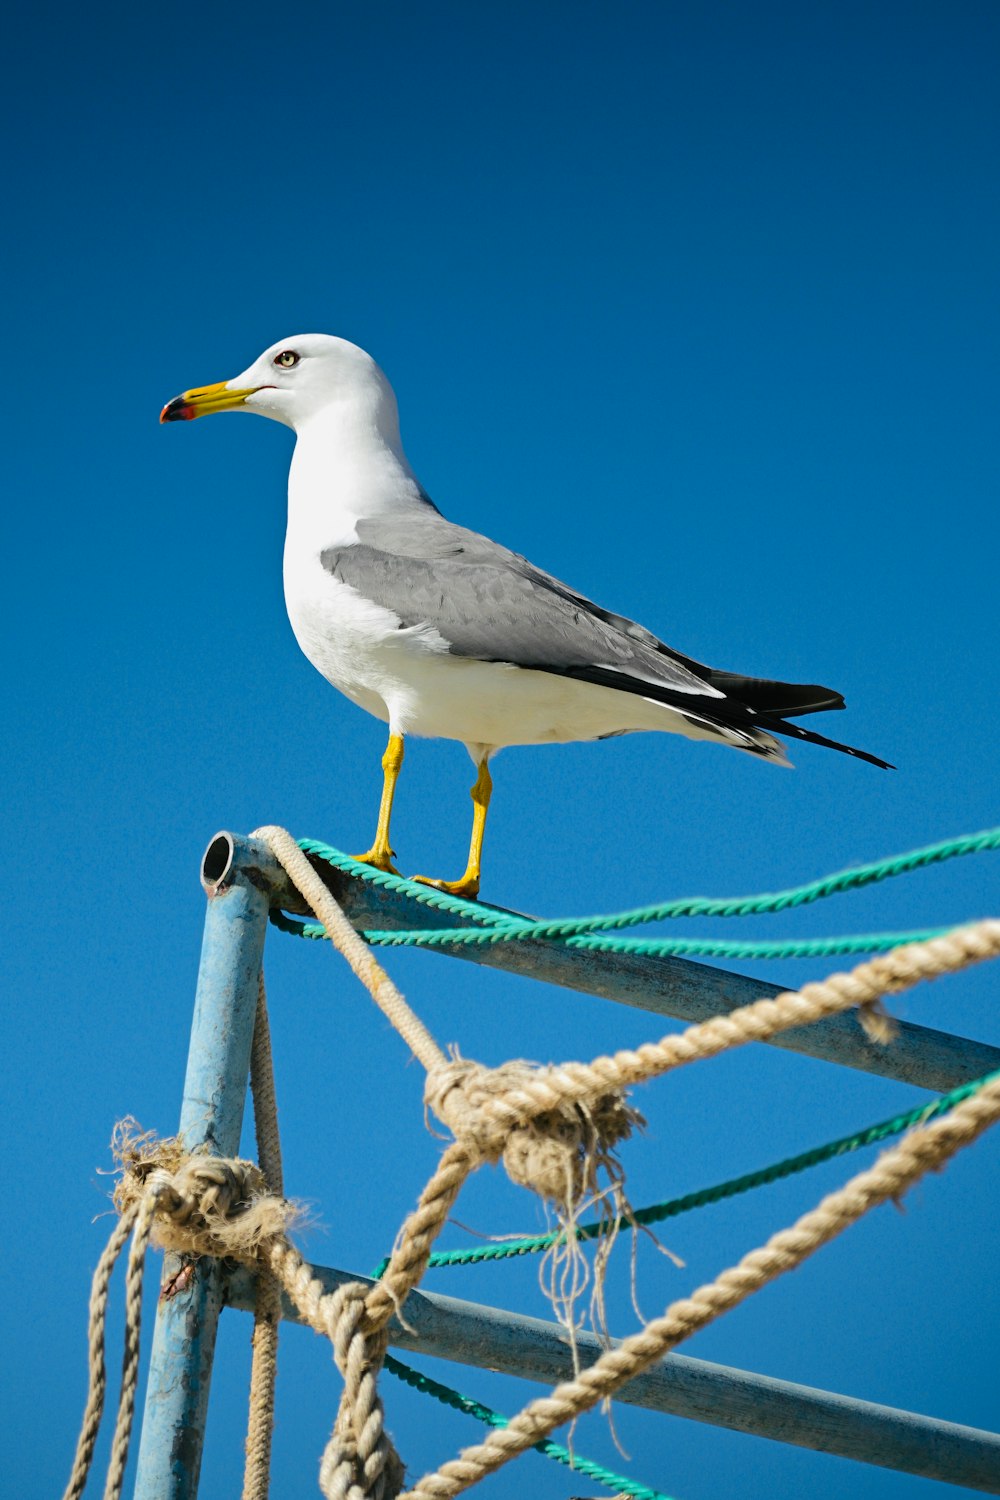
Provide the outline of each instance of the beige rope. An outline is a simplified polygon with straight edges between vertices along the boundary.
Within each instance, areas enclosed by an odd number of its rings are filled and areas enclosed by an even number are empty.
[[[153,1187],[145,1194],[138,1208],[127,1265],[125,1309],[125,1343],[119,1404],[104,1493],[104,1500],[120,1500],[127,1461],[133,1422],[139,1363],[142,1291],[146,1252],[160,1195],[160,1187]]]
[[[242,1500],[267,1500],[270,1486],[271,1453],[274,1423],[278,1341],[281,1311],[281,1288],[269,1270],[261,1266],[257,1275],[255,1304],[246,1452]],[[270,1193],[281,1198],[284,1190],[276,1095],[264,974],[260,971],[250,1068],[258,1162]]]
[[[251,836],[261,839],[269,848],[326,929],[327,934],[387,1017],[425,1068],[430,1069],[444,1062],[444,1055],[425,1026],[412,1010],[391,980],[375,959],[369,947],[352,928],[342,909],[290,834],[279,826],[263,826]]]
[[[550,1093],[551,1108],[540,1103],[536,1079],[546,1071],[524,1061],[510,1061],[492,1069],[458,1056],[428,1073],[425,1088],[425,1104],[484,1161],[493,1164],[501,1159],[511,1181],[531,1189],[554,1206],[566,1220],[583,1199],[593,1201],[600,1193],[599,1178],[602,1170],[610,1179],[621,1175],[614,1150],[645,1122],[639,1112],[629,1106],[621,1089],[605,1089],[585,1099],[564,1099]],[[511,1117],[510,1100],[527,1100],[527,1106]]]
[[[368,1289],[363,1283],[348,1283],[329,1293],[287,1238],[281,1235],[262,1249],[262,1259],[282,1285],[305,1323],[330,1340],[337,1365],[344,1377],[345,1385],[333,1431],[323,1456],[320,1473],[321,1489],[328,1500],[391,1500],[402,1487],[403,1466],[384,1427],[384,1413],[376,1379],[385,1353],[385,1333],[364,1329]]]
[[[345,1382],[336,1421],[322,1460],[319,1483],[327,1500],[393,1500],[402,1486],[403,1468],[384,1426],[384,1413],[376,1382],[386,1350],[386,1325],[422,1276],[432,1247],[468,1174],[481,1162],[478,1154],[457,1143],[446,1149],[414,1212],[406,1219],[383,1279],[371,1287],[352,1282],[328,1293],[287,1237],[281,1235],[262,1248],[262,1257],[307,1324],[331,1340],[336,1362]]]
[[[423,1273],[431,1247],[470,1171],[506,1145],[504,1130],[488,1117],[491,1104],[502,1113],[512,1094],[527,1104],[518,1124],[537,1102],[536,1074],[515,1063],[490,1072],[459,1060],[436,1069],[428,1076],[428,1092],[443,1084],[441,1111],[460,1137],[443,1155],[439,1167],[402,1230],[385,1275],[364,1300],[360,1287],[328,1294],[287,1241],[275,1241],[269,1262],[304,1319],[333,1339],[338,1366],[345,1375],[345,1393],[320,1475],[325,1495],[349,1493],[344,1487],[363,1463],[355,1437],[370,1421],[383,1433],[383,1413],[373,1384],[384,1353],[384,1343],[371,1344]],[[642,1050],[640,1067],[648,1069],[654,1050],[661,1070],[826,1014],[850,1005],[869,1004],[883,993],[965,965],[1000,950],[1000,922],[966,930],[947,943],[914,945],[873,963],[773,1001],[760,1002]],[[604,1361],[526,1410],[520,1431],[515,1422],[491,1435],[473,1454],[485,1453],[492,1468],[540,1440],[539,1414],[556,1412],[546,1432],[610,1393],[662,1352],[663,1328],[656,1323],[625,1347],[624,1368],[621,1347],[605,1357],[612,1369],[612,1383],[589,1393],[604,1371]],[[596,1067],[602,1099],[617,1100],[616,1080],[601,1063],[620,1064],[636,1054],[621,1054],[614,1059],[599,1059]],[[455,1488],[414,1492],[414,1500],[436,1500],[467,1487],[464,1481]],[[845,1218],[825,1235],[828,1239],[852,1220]],[[756,1283],[760,1285],[786,1267],[778,1265]],[[448,1468],[441,1471],[446,1486],[455,1477]],[[854,1216],[883,1198],[873,1196]],[[517,1089],[527,1070],[527,1087]],[[735,1300],[757,1288],[749,1285]],[[917,1176],[928,1167],[918,1162]],[[546,1070],[543,1082],[558,1070]]]
[[[258,1163],[270,1194],[280,1197],[284,1195],[283,1171],[270,1029],[264,975],[262,970],[259,978],[257,1003],[251,1054],[250,1077],[253,1101]]]
[[[116,1261],[134,1225],[139,1206],[136,1202],[120,1217],[100,1258],[93,1277],[89,1309],[89,1373],[88,1396],[70,1478],[62,1500],[78,1500],[83,1495],[92,1460],[103,1411],[106,1389],[105,1334],[110,1281]]]
[[[959,1105],[947,1115],[910,1134],[899,1145],[883,1154],[872,1168],[855,1176],[842,1189],[824,1198],[818,1206],[707,1285],[674,1304],[661,1317],[605,1354],[571,1381],[561,1383],[548,1395],[532,1402],[503,1429],[494,1429],[482,1443],[464,1450],[459,1457],[421,1479],[402,1500],[449,1500],[614,1392],[687,1337],[738,1304],[773,1279],[796,1266],[872,1208],[901,1195],[928,1171],[936,1169],[1000,1118],[1000,1080],[996,1080]]]
[[[331,1319],[335,1321],[334,1358],[345,1380],[334,1428],[321,1460],[319,1482],[326,1500],[340,1500],[346,1496],[354,1500],[395,1500],[402,1486],[404,1468],[384,1426],[384,1410],[376,1383],[385,1353],[385,1335],[367,1335],[361,1330],[364,1317],[364,1288],[354,1284],[343,1289],[343,1299],[332,1293]]]
[[[987,919],[931,941],[907,945],[822,981],[804,985],[802,989],[752,1003],[652,1043],[596,1059],[591,1063],[567,1062],[555,1067],[525,1070],[509,1086],[497,1092],[490,1071],[462,1059],[447,1061],[429,1071],[425,1094],[427,1103],[458,1137],[475,1141],[486,1157],[496,1160],[503,1151],[508,1132],[543,1112],[557,1110],[577,1101],[593,1100],[663,1074],[676,1066],[716,1056],[729,1048],[753,1041],[766,1041],[781,1032],[816,1021],[855,1006],[869,1006],[884,995],[898,993],[925,979],[932,979],[1000,955],[1000,920]]]
[[[262,1172],[251,1162],[218,1158],[199,1152],[188,1155],[178,1138],[158,1142],[128,1119],[116,1127],[112,1146],[123,1173],[113,1196],[120,1215],[93,1278],[89,1325],[90,1371],[88,1398],[72,1472],[63,1500],[80,1500],[89,1474],[105,1398],[105,1335],[109,1286],[114,1264],[130,1232],[132,1236],[125,1284],[125,1340],[121,1389],[103,1500],[120,1500],[133,1425],[139,1363],[143,1277],[149,1242],[190,1256],[209,1255],[234,1258],[259,1265],[262,1245],[281,1234],[296,1215],[293,1206],[266,1191]],[[280,1172],[280,1156],[275,1156],[275,1141],[265,1142],[272,1168]],[[266,1097],[268,1069],[263,1070],[261,1093]],[[267,1045],[266,1025],[261,1044]]]
[[[417,1207],[402,1226],[387,1267],[380,1280],[369,1290],[366,1302],[367,1325],[371,1330],[380,1331],[402,1306],[410,1291],[418,1284],[426,1267],[433,1243],[442,1229],[467,1178],[481,1163],[481,1156],[460,1141],[446,1148],[433,1175],[421,1193]]]
[[[150,1135],[141,1137],[133,1155],[122,1158],[125,1171],[116,1188],[113,1198],[120,1211],[144,1196],[149,1187],[159,1188],[158,1209],[152,1232],[156,1247],[194,1256],[205,1255],[254,1262],[263,1243],[285,1230],[296,1216],[295,1206],[267,1192],[262,1171],[253,1162],[212,1156],[202,1149],[188,1155],[178,1137],[157,1142]]]

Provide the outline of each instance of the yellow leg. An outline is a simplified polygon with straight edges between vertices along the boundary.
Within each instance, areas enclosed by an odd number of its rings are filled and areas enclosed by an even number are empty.
[[[492,792],[492,782],[486,758],[479,765],[476,781],[471,790],[474,811],[468,863],[464,875],[458,881],[448,881],[416,875],[413,879],[449,893],[469,899],[476,899],[480,886],[482,846],[488,809]]]
[[[367,852],[353,857],[360,861],[381,870],[396,874],[400,873],[391,865],[394,852],[390,846],[390,822],[396,785],[404,757],[404,741],[401,735],[393,733],[389,738],[388,744],[382,759],[384,778],[375,838],[372,846]]]

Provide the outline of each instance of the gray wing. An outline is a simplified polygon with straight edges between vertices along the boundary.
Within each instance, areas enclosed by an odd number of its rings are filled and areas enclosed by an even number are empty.
[[[715,670],[672,650],[637,623],[601,608],[521,557],[478,534],[446,521],[429,502],[409,519],[361,520],[356,544],[324,550],[320,560],[331,575],[397,615],[402,628],[431,625],[456,655],[561,674],[657,699],[700,722],[735,731],[742,748],[772,756],[775,744],[765,736],[777,733],[816,743],[886,767],[888,762],[787,722],[786,716],[844,707],[840,693],[814,684],[794,684]]]
[[[321,563],[338,580],[397,615],[403,628],[427,624],[438,631],[454,655],[586,678],[634,692],[655,689],[719,700],[726,696],[707,680],[710,670],[673,652],[637,623],[602,609],[515,553],[477,533],[447,521],[430,505],[408,518],[368,519],[358,523],[358,542],[322,552]]]

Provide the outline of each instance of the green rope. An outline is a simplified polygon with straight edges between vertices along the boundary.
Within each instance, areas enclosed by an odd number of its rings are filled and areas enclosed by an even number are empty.
[[[827,938],[749,941],[716,939],[637,939],[599,935],[583,935],[556,941],[568,948],[652,957],[691,956],[749,960],[807,958],[889,951],[909,943],[926,941],[949,932],[951,927],[893,933],[858,934]],[[453,946],[490,946],[535,934],[496,928],[487,930],[462,928],[431,931],[366,931],[364,935],[370,943],[380,946],[434,947]],[[325,937],[325,931],[319,926],[315,932],[302,932],[302,936]]]
[[[689,898],[636,908],[607,916],[524,923],[529,936],[566,938],[599,931],[607,931],[665,920],[687,917],[737,917],[768,914],[808,904],[845,891],[856,889],[958,856],[1000,848],[1000,826],[974,834],[947,840],[900,855],[856,867],[778,892],[739,898]]]
[[[508,1419],[491,1408],[436,1381],[387,1354],[384,1361],[385,1369],[418,1391],[432,1396],[446,1405],[474,1417],[489,1427],[502,1428],[509,1425]],[[616,1492],[633,1497],[637,1500],[670,1500],[663,1493],[628,1479],[549,1440],[543,1440],[533,1445],[534,1450]]]
[[[576,1227],[575,1238],[589,1240],[605,1235],[612,1227],[626,1229],[653,1224],[775,1182],[830,1160],[891,1138],[914,1126],[925,1124],[948,1113],[960,1103],[1000,1076],[998,1070],[960,1086],[935,1100],[769,1166],[705,1188],[634,1211],[630,1218],[618,1221],[617,1225],[607,1220],[596,1221]],[[498,1260],[544,1251],[564,1239],[564,1230],[460,1250],[431,1252],[428,1269]],[[375,1278],[380,1278],[389,1262],[386,1256],[375,1271]]]
[[[807,904],[959,856],[1000,848],[1000,827],[947,840],[774,893],[740,898],[686,898],[602,916],[535,921],[462,899],[364,865],[328,845],[312,839],[299,840],[302,850],[364,881],[397,891],[421,905],[472,920],[473,927],[396,931],[372,930],[364,933],[369,942],[382,946],[442,947],[491,945],[508,941],[561,940],[569,946],[597,951],[660,957],[679,956],[751,959],[810,958],[887,951],[902,945],[942,935],[948,928],[901,933],[882,933],[815,939],[750,942],[702,939],[649,940],[598,936],[637,925],[690,916],[729,917],[771,913]],[[283,930],[308,939],[322,939],[326,933],[320,924],[297,921],[272,911],[271,920]]]
[[[950,927],[891,933],[859,934],[825,938],[750,941],[700,938],[638,939],[599,935],[583,935],[562,940],[562,947],[653,957],[679,956],[753,960],[799,959],[889,951],[909,943],[927,941],[952,931]],[[372,945],[435,948],[455,946],[490,947],[517,938],[532,937],[536,934],[507,927],[399,931],[366,930],[363,935]],[[299,921],[272,910],[271,921],[282,930],[309,940],[324,940],[327,935],[321,923]]]
[[[298,841],[303,850],[360,879],[401,892],[423,905],[467,918],[478,924],[501,928],[520,938],[567,938],[600,931],[608,931],[682,917],[733,917],[767,914],[811,903],[842,892],[859,888],[953,858],[1000,848],[1000,826],[976,833],[952,838],[908,852],[861,865],[798,886],[771,893],[735,898],[683,898],[607,915],[536,922],[440,892],[426,886],[363,865],[330,846],[309,838]]]
[[[415,881],[373,868],[323,842],[307,838],[297,840],[301,849],[349,875],[372,885],[396,891],[410,898],[418,904],[481,922],[494,921],[501,923],[524,920],[479,902],[466,900]]]

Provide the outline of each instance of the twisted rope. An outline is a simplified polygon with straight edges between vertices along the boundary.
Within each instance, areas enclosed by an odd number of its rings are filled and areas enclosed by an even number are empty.
[[[480,1163],[477,1154],[458,1142],[448,1148],[404,1228],[384,1279],[374,1287],[355,1282],[328,1294],[280,1227],[291,1218],[291,1206],[267,1191],[261,1173],[250,1162],[185,1155],[176,1141],[153,1144],[141,1136],[115,1197],[124,1212],[99,1263],[92,1301],[90,1394],[66,1500],[82,1495],[96,1439],[104,1393],[103,1344],[108,1282],[115,1259],[134,1222],[135,1228],[127,1281],[126,1348],[122,1390],[105,1500],[120,1500],[133,1414],[138,1361],[142,1275],[145,1253],[155,1224],[159,1243],[190,1253],[210,1253],[243,1261],[272,1277],[274,1288],[283,1287],[309,1325],[329,1338],[345,1384],[336,1421],[321,1464],[320,1481],[326,1500],[392,1500],[402,1485],[402,1467],[386,1431],[376,1379],[386,1350],[386,1325],[422,1276],[431,1249],[469,1172]],[[273,1359],[256,1360],[256,1377],[244,1490],[265,1495],[273,1408]],[[258,1100],[267,1100],[270,1065],[257,1060]],[[261,1141],[275,1171],[274,1145],[267,1143],[269,1109],[262,1107]],[[266,1048],[267,1032],[262,1031],[258,1047]]]
[[[534,1444],[534,1451],[612,1490],[623,1500],[671,1500],[661,1492],[621,1475],[558,1444],[546,1439]],[[386,1371],[423,1394],[429,1395],[447,1406],[473,1417],[490,1427],[505,1427],[509,1420],[490,1407],[434,1380],[387,1354],[384,1362]]]
[[[450,1500],[623,1386],[675,1346],[780,1275],[794,1268],[875,1206],[898,1197],[930,1170],[938,1169],[962,1147],[969,1144],[1000,1117],[1000,1080],[996,1080],[956,1107],[950,1114],[916,1131],[808,1213],[710,1283],[671,1305],[663,1316],[600,1357],[595,1364],[528,1405],[503,1428],[492,1431],[482,1443],[467,1449],[407,1491],[402,1500]]]
[[[270,1486],[271,1454],[274,1424],[278,1342],[281,1311],[281,1286],[266,1268],[260,1268],[256,1285],[248,1420],[242,1500],[267,1500]],[[264,974],[260,971],[250,1066],[250,1077],[258,1160],[269,1193],[279,1198],[284,1197],[283,1174],[269,1023]]]
[[[90,1307],[88,1396],[70,1480],[63,1500],[77,1500],[83,1495],[92,1462],[104,1404],[106,1386],[105,1347],[108,1296],[112,1270],[128,1236],[132,1235],[125,1280],[125,1328],[122,1379],[103,1500],[120,1500],[132,1433],[139,1366],[143,1279],[149,1243],[191,1255],[232,1256],[252,1263],[258,1258],[260,1245],[295,1216],[291,1206],[266,1194],[262,1175],[252,1163],[186,1153],[179,1139],[156,1142],[128,1120],[116,1127],[112,1147],[123,1173],[113,1197],[120,1214],[94,1275]]]
[[[429,1071],[425,1095],[428,1104],[459,1138],[472,1137],[486,1156],[500,1156],[506,1133],[541,1113],[596,1099],[663,1074],[674,1067],[713,1057],[725,1050],[752,1041],[761,1042],[794,1027],[806,1025],[849,1008],[862,1007],[862,1019],[884,995],[899,993],[923,979],[932,979],[1000,954],[1000,920],[988,919],[929,942],[907,946],[842,973],[770,999],[761,1000],[649,1043],[586,1063],[573,1062],[522,1072],[518,1084],[498,1093],[489,1087],[490,1072],[459,1058]]]
[[[951,972],[1000,953],[1000,921],[985,921],[930,940],[901,947],[851,971],[713,1019],[659,1042],[593,1061],[535,1070],[513,1063],[492,1071],[458,1058],[429,1065],[425,1098],[454,1133],[461,1153],[460,1181],[481,1161],[497,1159],[509,1146],[509,1137],[534,1122],[557,1120],[562,1129],[572,1108],[588,1111],[602,1100],[615,1100],[626,1086],[750,1040],[762,1041],[780,1032],[858,1006],[871,1031],[877,1031],[876,1002],[921,980]],[[615,1389],[665,1349],[784,1269],[809,1253],[881,1198],[874,1189],[862,1206],[836,1203],[836,1194],[791,1231],[788,1247],[779,1236],[711,1288],[706,1288],[599,1362],[594,1368],[532,1405],[519,1417],[417,1487],[412,1500],[440,1500],[467,1487]],[[410,1273],[401,1278],[398,1289],[405,1295],[427,1263],[431,1236],[422,1239]],[[943,1129],[984,1096],[995,1092],[1000,1112],[1000,1085],[986,1084],[981,1092],[927,1129]],[[397,1246],[385,1275],[398,1275],[406,1258]],[[366,1371],[384,1361],[384,1342],[374,1355],[366,1353]],[[792,1253],[807,1228],[814,1242]],[[875,1184],[890,1172],[884,1160],[875,1170]],[[383,1312],[388,1318],[393,1300],[387,1297]],[[919,1176],[928,1166],[918,1162],[913,1172]],[[903,1191],[905,1181],[884,1192]],[[287,852],[271,844],[278,858]],[[865,1173],[853,1185],[862,1190]],[[682,1309],[688,1323],[676,1323]],[[443,1219],[435,1215],[435,1234]]]
[[[319,1484],[327,1500],[361,1499],[394,1500],[402,1482],[403,1466],[384,1427],[384,1411],[376,1383],[387,1343],[383,1335],[368,1336],[361,1328],[365,1312],[365,1288],[353,1283],[330,1297],[329,1313],[335,1360],[345,1382],[334,1428],[321,1461]]]
[[[89,1370],[88,1394],[70,1478],[62,1500],[80,1500],[85,1488],[100,1427],[106,1393],[105,1333],[110,1280],[119,1255],[133,1228],[138,1212],[137,1203],[120,1217],[98,1262],[92,1281],[88,1324]]]
[[[120,1500],[127,1462],[133,1423],[139,1363],[142,1292],[146,1253],[161,1192],[160,1186],[153,1186],[140,1202],[135,1221],[126,1274],[125,1319],[125,1338],[122,1375],[118,1409],[103,1500]]]
[[[683,898],[638,907],[618,913],[579,918],[533,921],[458,898],[366,866],[328,845],[313,839],[299,840],[302,849],[347,874],[377,886],[398,891],[420,905],[458,915],[502,932],[501,941],[535,938],[565,938],[603,931],[611,931],[665,920],[690,917],[738,917],[773,913],[813,903],[844,891],[855,890],[954,858],[1000,848],[1000,826],[971,834],[945,840],[908,852],[861,865],[777,892],[731,898]],[[466,928],[457,930],[461,938],[449,932],[449,941],[472,941]]]
[[[310,1266],[286,1238],[276,1239],[265,1248],[264,1260],[289,1297],[304,1322],[332,1342],[335,1361],[346,1381],[334,1427],[323,1454],[320,1472],[320,1486],[327,1500],[373,1496],[371,1500],[392,1500],[401,1486],[402,1466],[384,1426],[384,1413],[376,1382],[385,1350],[385,1338],[380,1329],[372,1333],[363,1327],[368,1289],[363,1283],[347,1283],[331,1293],[326,1292]]]
[[[771,1184],[831,1160],[881,1142],[945,1114],[1000,1075],[1000,1070],[966,1083],[932,1101],[751,1172],[641,1208],[631,1209],[627,1218],[615,1220],[601,1219],[573,1227],[573,1236],[582,1241],[600,1238],[615,1230],[631,1231],[638,1227],[651,1225]],[[565,1239],[568,1230],[561,1228],[547,1233],[432,1253],[427,1261],[429,1270],[515,1258],[544,1251]],[[371,1274],[377,1280],[390,1262],[385,1256]]]
[[[469,1173],[479,1164],[477,1155],[458,1143],[447,1148],[416,1209],[405,1222],[384,1279],[373,1287],[352,1282],[329,1293],[286,1236],[278,1236],[261,1248],[261,1258],[280,1283],[304,1322],[330,1339],[345,1384],[335,1424],[321,1463],[320,1486],[327,1500],[393,1500],[402,1485],[402,1465],[385,1430],[383,1406],[377,1388],[377,1377],[385,1356],[388,1322],[423,1275],[433,1241],[438,1236]]]
[[[736,940],[695,938],[639,939],[586,935],[553,938],[532,926],[517,930],[508,927],[398,930],[365,929],[364,940],[374,946],[431,948],[491,947],[516,939],[559,942],[566,948],[649,957],[707,957],[734,960],[772,960],[814,958],[889,951],[897,947],[947,934],[951,927],[818,938],[766,940]],[[272,909],[269,921],[282,931],[304,939],[323,941],[328,935],[322,923],[303,922]]]
[[[425,1272],[433,1244],[470,1172],[504,1153],[513,1176],[512,1137],[521,1180],[544,1193],[536,1148],[558,1143],[563,1152],[555,1176],[572,1180],[570,1198],[592,1183],[579,1158],[584,1140],[599,1155],[628,1133],[635,1115],[625,1104],[622,1090],[681,1065],[857,1006],[870,1030],[879,1026],[875,1006],[883,996],[1000,953],[1000,921],[989,920],[893,951],[851,971],[713,1019],[674,1036],[608,1057],[542,1069],[512,1063],[494,1071],[443,1053],[356,933],[298,845],[283,828],[257,830],[380,1007],[427,1069],[426,1100],[456,1134],[403,1228],[381,1281],[371,1287],[352,1282],[328,1294],[286,1235],[293,1210],[280,1196],[281,1174],[263,978],[259,988],[254,1081],[262,1171],[249,1163],[186,1155],[179,1141],[152,1144],[149,1137],[128,1137],[118,1151],[127,1171],[114,1196],[123,1216],[99,1264],[91,1300],[91,1377],[86,1411],[66,1500],[82,1494],[104,1400],[104,1333],[108,1279],[131,1225],[134,1231],[126,1282],[126,1337],[122,1386],[104,1500],[120,1500],[134,1411],[144,1257],[153,1232],[164,1247],[243,1260],[261,1274],[244,1500],[262,1500],[267,1491],[279,1283],[295,1303],[303,1320],[330,1338],[345,1385],[319,1474],[326,1500],[394,1500],[402,1486],[402,1465],[387,1433],[376,1380],[386,1356],[387,1324]],[[625,1383],[668,1349],[803,1259],[879,1202],[898,1195],[1000,1117],[1000,1079],[991,1079],[950,1113],[921,1128],[802,1219],[599,1360],[417,1485],[410,1500],[443,1500],[462,1491]],[[418,889],[425,904],[441,905],[444,894]],[[492,913],[494,925],[518,920]]]
[[[368,1326],[375,1331],[384,1328],[393,1314],[401,1309],[409,1293],[419,1282],[426,1268],[432,1245],[443,1228],[467,1178],[481,1163],[480,1153],[463,1141],[457,1141],[446,1148],[433,1175],[421,1193],[416,1210],[405,1221],[386,1269],[378,1283],[369,1290],[367,1308]]]
[[[365,942],[354,931],[336,900],[306,858],[300,847],[285,829],[265,825],[253,834],[265,843],[318,917],[334,943],[383,1012],[426,1068],[430,1068],[444,1061],[444,1055],[427,1029],[408,1005],[398,990],[374,958]]]
[[[584,1193],[596,1189],[595,1172],[612,1164],[612,1150],[639,1118],[613,1088],[603,1090],[582,1109],[575,1100],[531,1111],[517,1123],[514,1141],[501,1139],[495,1127],[484,1127],[485,1114],[470,1107],[459,1108],[461,1094],[470,1099],[472,1088],[501,1097],[517,1092],[513,1080],[531,1077],[534,1070],[523,1064],[509,1064],[493,1073],[469,1062],[449,1062],[350,925],[341,909],[287,830],[268,826],[256,831],[334,937],[335,943],[428,1071],[428,1087],[424,1095],[442,1120],[449,1109],[455,1134],[464,1145],[461,1171],[466,1174],[484,1160],[495,1161],[503,1156],[509,1175],[569,1211]],[[380,1286],[404,1297],[410,1288],[392,1288],[393,1275],[390,1269]],[[419,1275],[427,1262],[421,1259]]]
[[[125,1350],[122,1385],[103,1500],[120,1500],[133,1421],[139,1353],[143,1269],[150,1240],[188,1254],[208,1253],[241,1261],[270,1276],[274,1291],[283,1284],[312,1325],[329,1337],[346,1384],[337,1419],[320,1471],[326,1500],[392,1500],[402,1485],[402,1467],[385,1430],[376,1380],[386,1346],[383,1326],[368,1331],[367,1286],[355,1282],[326,1297],[283,1230],[295,1213],[290,1204],[268,1192],[258,1169],[248,1162],[186,1154],[178,1141],[155,1142],[123,1132],[118,1154],[125,1157],[125,1173],[115,1193],[122,1214],[99,1264],[92,1295],[90,1392],[66,1500],[82,1496],[93,1454],[104,1396],[104,1340],[108,1284],[112,1266],[130,1230],[133,1234],[126,1279]],[[248,1452],[244,1489],[265,1497],[273,1406],[270,1358],[256,1359],[256,1380]],[[261,1094],[267,1093],[266,1068]]]

